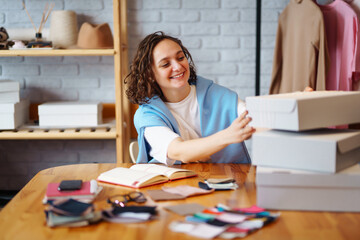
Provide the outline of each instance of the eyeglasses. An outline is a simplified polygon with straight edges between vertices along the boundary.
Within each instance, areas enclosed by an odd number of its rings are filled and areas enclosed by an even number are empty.
[[[108,198],[107,202],[113,205],[114,206],[118,206],[123,207],[129,202],[133,201],[137,203],[142,203],[148,201],[142,192],[129,192],[131,193],[127,194],[116,195]]]

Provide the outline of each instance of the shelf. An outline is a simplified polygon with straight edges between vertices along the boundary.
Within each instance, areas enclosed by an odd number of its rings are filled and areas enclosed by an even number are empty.
[[[103,117],[115,117],[114,122],[109,125],[100,125],[95,128],[90,127],[88,128],[50,128],[48,129],[36,127],[23,126],[17,130],[0,130],[0,140],[37,140],[46,139],[50,140],[97,139],[114,139],[116,142],[116,157],[118,163],[126,162],[130,162],[130,157],[129,152],[131,119],[129,102],[124,93],[124,84],[123,80],[126,76],[129,68],[128,61],[127,18],[127,0],[113,0],[113,35],[114,45],[113,49],[39,49],[5,50],[0,50],[0,57],[14,57],[18,56],[39,57],[68,56],[113,56],[114,60],[114,79],[115,103],[112,111],[105,113],[103,112]],[[38,118],[36,113],[30,116],[32,121]],[[37,108],[38,104],[34,103],[32,108]]]
[[[112,56],[116,53],[114,49],[45,49],[38,49],[40,50],[34,49],[27,49],[25,50],[2,50],[0,51],[0,55],[1,57],[22,56],[100,56],[98,55],[107,56]]]
[[[34,129],[28,128],[17,130],[0,130],[0,140],[23,140],[27,139],[31,140],[50,139],[107,139],[116,139],[117,135],[115,126],[111,127],[87,128],[76,128],[66,129],[62,128],[56,129],[53,128],[49,129]]]

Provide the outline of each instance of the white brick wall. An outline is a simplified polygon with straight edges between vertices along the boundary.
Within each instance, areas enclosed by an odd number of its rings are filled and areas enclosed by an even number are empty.
[[[272,67],[273,55],[275,44],[276,32],[277,28],[278,16],[289,2],[289,0],[272,0],[268,1],[262,1],[262,13],[261,17],[262,21],[261,33],[262,31],[261,40],[261,75],[260,80],[261,84],[260,95],[268,94],[271,78]]]
[[[242,99],[255,93],[255,56],[256,0],[128,0],[128,31],[130,60],[139,42],[147,34],[160,30],[180,38],[193,56],[199,75],[209,78],[236,91]],[[0,57],[0,79],[11,79],[21,82],[21,96],[35,102],[63,100],[98,100],[104,102],[114,102],[115,96],[113,85],[113,57],[94,56],[96,57]],[[115,141],[110,140],[64,141],[47,140],[39,141],[4,141],[0,142],[0,189],[19,189],[37,172],[42,169],[59,165],[92,162],[115,162]],[[263,22],[261,75],[262,87],[261,92],[266,94],[269,82],[278,11],[279,13],[289,0],[263,0],[262,16]],[[0,26],[7,28],[33,28],[21,4],[24,1],[35,23],[39,24],[46,0],[0,0]],[[55,0],[55,10],[75,10],[78,16],[78,26],[87,21],[96,24],[107,22],[112,26],[112,0]],[[50,26],[49,19],[45,28]]]

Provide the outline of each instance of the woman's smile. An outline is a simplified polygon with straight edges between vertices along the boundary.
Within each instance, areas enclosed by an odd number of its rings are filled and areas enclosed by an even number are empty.
[[[184,76],[184,72],[180,73],[180,74],[170,77],[170,79],[175,79],[182,78]]]

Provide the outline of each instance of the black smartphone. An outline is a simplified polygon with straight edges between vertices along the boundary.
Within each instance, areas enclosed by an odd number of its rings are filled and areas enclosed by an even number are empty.
[[[58,189],[60,191],[70,191],[77,190],[81,189],[82,185],[82,180],[65,180],[61,181],[59,186]]]

